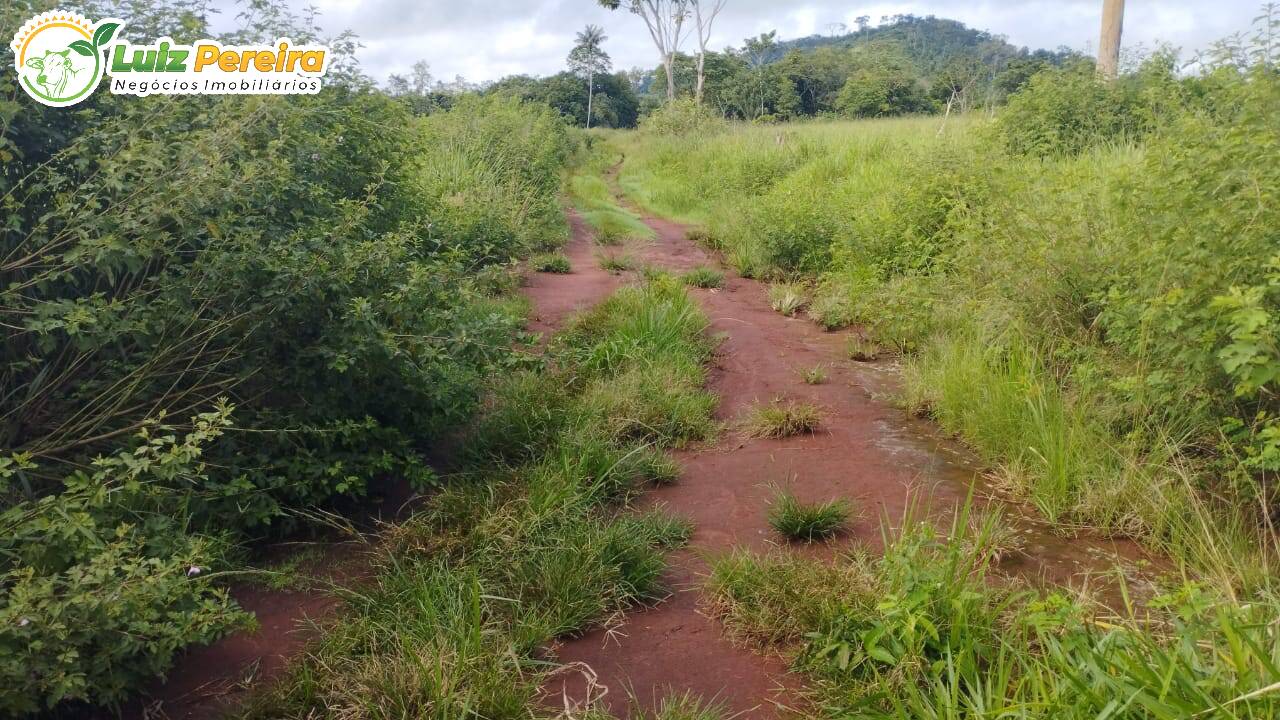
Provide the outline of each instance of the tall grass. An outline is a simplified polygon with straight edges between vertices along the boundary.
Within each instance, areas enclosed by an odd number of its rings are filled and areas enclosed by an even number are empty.
[[[811,679],[822,717],[917,718],[1113,718],[1153,720],[1196,717],[1262,719],[1280,713],[1280,628],[1275,621],[1278,604],[1274,595],[1247,606],[1224,601],[1219,593],[1195,582],[1176,585],[1154,598],[1144,611],[1128,605],[1115,614],[1087,597],[1060,591],[1036,592],[998,573],[1003,537],[998,516],[974,517],[966,506],[946,529],[921,520],[913,507],[885,536],[882,556],[856,552],[836,565],[784,556],[738,554],[717,560],[707,584],[713,610],[738,634],[767,645],[781,645]]]
[[[734,128],[711,136],[618,136],[628,159],[620,178],[629,195],[651,210],[703,226],[709,243],[742,275],[777,280],[773,296],[781,310],[805,313],[828,328],[862,324],[879,347],[904,353],[906,405],[937,420],[984,455],[1007,483],[1064,528],[1093,527],[1114,535],[1135,537],[1227,582],[1221,558],[1231,556],[1232,591],[1253,586],[1276,566],[1269,528],[1267,429],[1272,395],[1230,381],[1218,356],[1232,341],[1224,329],[1236,322],[1217,309],[1241,305],[1232,284],[1266,285],[1267,234],[1244,220],[1259,209],[1235,193],[1241,177],[1270,193],[1277,176],[1261,157],[1263,121],[1245,112],[1237,126],[1199,116],[1155,134],[1146,147],[1102,144],[1073,155],[1045,159],[1009,155],[978,120],[952,124],[940,135],[930,119]],[[1242,86],[1244,106],[1261,108],[1276,94],[1271,80]],[[1238,238],[1230,250],[1216,240],[1224,235]],[[869,358],[876,353],[852,347],[852,355]],[[1169,252],[1189,259],[1172,265]]]
[[[686,522],[661,512],[632,513],[627,501],[651,482],[672,482],[676,471],[660,450],[706,436],[713,431],[713,398],[702,389],[711,345],[703,335],[707,322],[674,278],[660,277],[643,286],[627,287],[578,319],[552,341],[544,368],[516,372],[497,383],[489,403],[471,428],[466,467],[406,523],[386,528],[373,554],[377,573],[371,582],[346,593],[347,608],[276,689],[257,696],[248,714],[253,717],[526,718],[538,708],[540,682],[557,666],[544,653],[549,641],[582,631],[627,606],[660,599],[664,551],[684,543],[690,531]],[[675,699],[657,717],[713,717],[710,710]]]

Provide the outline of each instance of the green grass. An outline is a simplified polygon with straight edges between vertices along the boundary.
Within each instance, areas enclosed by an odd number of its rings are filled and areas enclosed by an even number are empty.
[[[790,540],[810,542],[828,538],[846,529],[854,508],[846,499],[836,499],[814,504],[802,503],[789,491],[778,490],[771,503],[768,514],[768,520],[771,527]]]
[[[1231,603],[1207,586],[1180,580],[1164,588],[1141,610],[1131,605],[1109,611],[1088,595],[1061,589],[1040,590],[998,572],[1008,538],[999,515],[974,516],[968,504],[957,511],[949,527],[924,520],[923,507],[914,502],[902,519],[884,520],[883,554],[856,550],[830,564],[777,552],[766,556],[738,552],[716,560],[706,584],[709,607],[736,636],[789,656],[806,677],[824,718],[861,717],[894,719],[1015,717],[1036,720],[1113,718],[1151,720],[1199,717],[1258,720],[1280,713],[1280,640],[1272,622],[1280,605],[1275,598],[1248,607]]]
[[[820,364],[811,368],[801,369],[800,374],[801,378],[804,383],[810,385],[818,385],[823,384],[827,381],[828,377],[826,368]]]
[[[537,272],[565,274],[571,272],[571,264],[569,258],[562,253],[546,253],[533,256],[530,259],[530,266]]]
[[[722,272],[710,267],[704,266],[698,266],[682,275],[682,279],[685,284],[694,287],[705,289],[712,289],[721,288],[724,283],[724,275]]]
[[[784,438],[804,434],[812,434],[819,428],[821,420],[821,410],[813,404],[777,400],[769,404],[756,406],[750,413],[744,423],[746,430],[750,436],[766,438]]]
[[[571,200],[581,216],[592,228],[595,240],[601,245],[614,246],[630,241],[648,241],[656,236],[638,215],[619,205],[604,175],[612,165],[616,163],[619,156],[603,146],[596,146],[581,163],[570,178],[568,186]]]
[[[1265,529],[1274,510],[1257,490],[1260,425],[1270,420],[1245,421],[1243,435],[1232,435],[1222,416],[1254,418],[1257,408],[1235,398],[1214,351],[1184,334],[1159,332],[1155,326],[1188,328],[1215,314],[1213,308],[1185,310],[1186,288],[1208,281],[1196,302],[1208,302],[1244,272],[1258,285],[1258,224],[1239,222],[1249,201],[1231,196],[1217,212],[1211,195],[1193,193],[1202,173],[1234,178],[1224,147],[1257,147],[1191,143],[1203,167],[1169,159],[1199,134],[1163,140],[1158,155],[1124,144],[1094,148],[1077,156],[1045,159],[1014,157],[993,151],[973,118],[949,126],[941,137],[932,118],[812,123],[786,125],[784,143],[775,142],[779,129],[741,126],[709,136],[667,137],[617,133],[609,141],[628,157],[619,179],[630,198],[649,211],[695,225],[697,242],[719,250],[738,274],[771,281],[769,304],[785,315],[805,314],[829,329],[864,326],[875,340],[852,339],[848,357],[867,362],[887,351],[902,355],[907,377],[905,404],[931,416],[981,453],[1009,487],[1022,493],[1056,523],[1133,537],[1235,591],[1256,588],[1280,566],[1280,555]],[[1135,201],[1163,209],[1152,216],[1177,218],[1176,208],[1196,205],[1204,210],[1157,237],[1130,211]],[[1157,240],[1176,251],[1211,253],[1200,276],[1147,250]],[[1225,227],[1249,231],[1251,260],[1245,262],[1215,243]],[[1149,276],[1150,293],[1135,303],[1122,275],[1121,267]],[[1253,150],[1241,157],[1263,184],[1276,181]],[[1199,376],[1179,366],[1173,357],[1200,358]],[[1185,182],[1171,185],[1154,179],[1171,173]],[[1165,281],[1171,266],[1187,276]]]
[[[845,350],[848,358],[857,362],[869,362],[877,360],[880,354],[880,349],[876,344],[861,334],[854,333],[847,338]]]
[[[601,268],[613,274],[619,274],[637,269],[638,265],[634,259],[628,255],[615,253],[602,253],[596,257]]]
[[[498,380],[470,433],[461,468],[409,521],[385,528],[370,550],[374,576],[345,594],[347,607],[275,688],[257,694],[246,713],[250,717],[348,717],[389,718],[528,717],[536,711],[541,680],[552,668],[539,655],[553,639],[577,633],[627,607],[656,600],[666,594],[661,582],[665,552],[688,541],[690,524],[659,509],[637,514],[628,503],[649,484],[675,482],[680,468],[662,451],[713,434],[714,398],[703,389],[711,344],[704,334],[707,322],[677,282],[665,278],[624,289],[578,318],[550,342],[546,366],[513,372]],[[703,717],[695,707],[675,698],[666,717]]]
[[[769,299],[771,307],[776,311],[789,317],[794,316],[808,305],[810,301],[808,290],[804,285],[797,283],[775,283],[769,287]]]

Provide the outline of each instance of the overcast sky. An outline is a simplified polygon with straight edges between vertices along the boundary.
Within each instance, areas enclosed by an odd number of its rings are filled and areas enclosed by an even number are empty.
[[[640,19],[623,11],[607,12],[593,0],[288,0],[300,7],[310,3],[320,8],[322,25],[331,32],[352,29],[364,45],[358,56],[365,71],[381,83],[392,72],[404,73],[415,60],[427,60],[436,78],[450,80],[459,74],[471,81],[484,81],[519,73],[546,75],[562,70],[575,33],[588,23],[602,25],[609,37],[605,45],[617,69],[655,66],[658,59]],[[857,16],[870,15],[876,24],[881,16],[902,13],[948,17],[1008,38],[1014,45],[1051,49],[1062,45],[1092,52],[1096,45],[1102,0],[934,0],[914,2],[860,2],[856,0],[730,0],[716,26],[711,47],[740,46],[744,37],[775,29],[785,39],[830,32],[831,23],[844,23],[852,27]],[[1261,6],[1261,0],[1128,0],[1125,24],[1125,46],[1166,41],[1188,52],[1249,26]],[[227,6],[219,25],[234,17],[234,0],[218,0]]]

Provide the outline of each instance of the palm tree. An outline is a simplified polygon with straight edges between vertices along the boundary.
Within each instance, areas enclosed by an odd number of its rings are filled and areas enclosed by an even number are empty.
[[[568,64],[572,70],[581,74],[585,73],[588,81],[588,101],[586,127],[590,129],[593,109],[594,73],[608,71],[611,65],[611,58],[602,48],[602,44],[607,38],[602,28],[594,25],[587,25],[584,30],[577,33],[574,47],[568,55]]]

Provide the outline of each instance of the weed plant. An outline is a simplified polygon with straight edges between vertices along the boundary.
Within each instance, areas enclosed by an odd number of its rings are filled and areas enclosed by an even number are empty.
[[[562,253],[546,253],[533,256],[530,260],[530,264],[533,269],[538,272],[564,274],[571,272],[571,264],[569,258]]]
[[[1279,712],[1280,638],[1274,624],[1276,600],[1246,605],[1231,603],[1202,583],[1183,581],[1164,589],[1143,609],[1126,605],[1117,613],[1068,590],[1036,590],[997,571],[999,559],[1007,554],[997,514],[974,518],[968,506],[960,509],[947,529],[922,519],[915,505],[900,521],[882,523],[886,529],[882,556],[856,550],[835,565],[782,554],[760,556],[739,552],[716,561],[707,584],[711,607],[736,634],[765,646],[786,648],[797,667],[812,679],[822,717],[921,718],[979,718],[1001,709],[1025,718],[1096,718],[1102,716],[1138,720],[1202,717],[1261,720]]]
[[[767,405],[759,405],[752,410],[745,422],[745,428],[750,436],[765,438],[784,438],[804,434],[812,434],[820,427],[821,411],[817,406],[807,403],[777,400]]]
[[[831,537],[845,528],[852,514],[852,506],[847,500],[837,499],[815,504],[802,503],[790,491],[778,490],[771,502],[768,514],[769,525],[789,540],[810,542]]]
[[[682,279],[685,284],[694,287],[705,289],[717,289],[722,287],[724,283],[724,274],[720,271],[710,267],[704,266],[699,266],[683,274]]]

